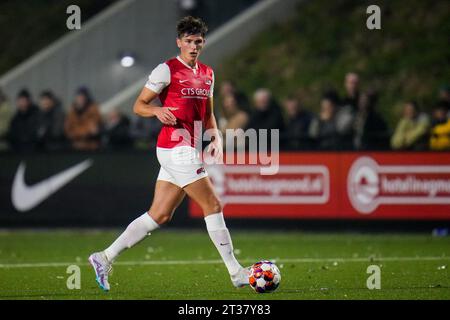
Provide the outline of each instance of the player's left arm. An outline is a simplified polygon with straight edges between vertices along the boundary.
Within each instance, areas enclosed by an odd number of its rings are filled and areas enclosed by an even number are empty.
[[[213,110],[213,97],[209,97],[207,105],[207,119],[205,123],[205,128],[208,132],[211,138],[211,142],[208,147],[207,152],[211,152],[213,156],[217,159],[223,156],[223,148],[222,139],[220,133],[218,129],[217,122]]]

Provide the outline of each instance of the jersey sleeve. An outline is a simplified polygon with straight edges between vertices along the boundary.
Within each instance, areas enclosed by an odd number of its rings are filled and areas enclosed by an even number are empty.
[[[170,80],[171,78],[169,66],[165,63],[161,63],[152,71],[148,78],[148,80],[145,85],[145,87],[159,94],[166,87],[170,84]]]
[[[213,71],[212,73],[212,84],[211,84],[209,97],[211,98],[213,97],[214,89],[215,79],[215,75]]]

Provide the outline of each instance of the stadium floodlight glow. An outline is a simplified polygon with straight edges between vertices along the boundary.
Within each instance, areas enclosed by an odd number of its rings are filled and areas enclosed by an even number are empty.
[[[135,64],[135,60],[134,56],[130,55],[131,54],[126,54],[121,57],[121,63],[122,67],[127,68],[131,67]]]

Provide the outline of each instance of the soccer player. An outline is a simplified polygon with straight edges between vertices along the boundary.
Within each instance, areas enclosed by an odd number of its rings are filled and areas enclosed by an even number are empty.
[[[143,117],[155,117],[164,124],[158,137],[156,154],[161,166],[155,188],[153,202],[149,210],[130,223],[123,233],[104,251],[94,253],[88,258],[94,269],[99,286],[107,292],[110,288],[108,277],[113,263],[120,253],[135,245],[156,229],[170,220],[175,210],[186,195],[198,203],[204,213],[207,230],[229,272],[234,287],[241,287],[248,284],[249,270],[241,266],[234,256],[232,241],[224,220],[221,203],[214,191],[213,186],[204,167],[200,154],[194,147],[202,133],[194,133],[194,121],[201,121],[202,125],[212,133],[208,150],[216,159],[222,156],[222,145],[213,111],[214,72],[212,68],[197,61],[205,44],[206,24],[200,19],[189,16],[180,20],[177,26],[177,37],[176,42],[181,52],[178,56],[158,65],[151,73],[134,106],[134,112]],[[161,100],[162,108],[152,103],[157,96]]]

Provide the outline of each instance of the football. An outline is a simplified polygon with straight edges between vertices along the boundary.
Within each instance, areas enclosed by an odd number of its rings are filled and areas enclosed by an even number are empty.
[[[266,293],[275,291],[278,287],[280,283],[281,279],[281,274],[277,266],[272,262],[267,260],[263,260],[256,263],[251,267],[250,272],[249,281],[251,288],[255,290],[255,292],[260,293]]]

